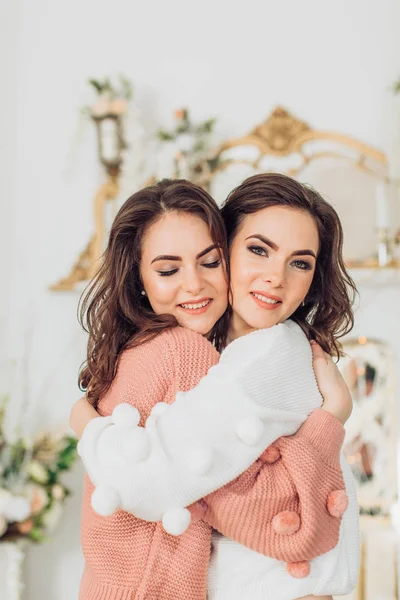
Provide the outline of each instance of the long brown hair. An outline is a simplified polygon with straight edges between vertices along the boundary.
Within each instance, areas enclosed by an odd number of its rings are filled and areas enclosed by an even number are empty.
[[[89,335],[86,360],[79,374],[79,384],[82,390],[86,390],[88,399],[96,408],[100,399],[108,390],[115,376],[119,358],[124,349],[131,348],[151,339],[161,332],[179,324],[172,315],[154,313],[147,298],[141,294],[143,288],[140,276],[140,266],[143,235],[148,228],[166,213],[171,212],[186,213],[200,217],[208,225],[212,240],[220,249],[222,257],[228,270],[228,256],[225,227],[218,206],[209,194],[201,188],[186,180],[165,180],[145,188],[132,195],[123,205],[115,218],[100,268],[82,296],[79,309],[80,322]],[[209,338],[220,351],[226,342],[228,315],[224,315],[214,327]]]
[[[338,339],[350,331],[354,323],[352,306],[356,292],[355,284],[346,270],[342,254],[343,246],[343,232],[339,217],[333,207],[314,189],[285,175],[273,173],[266,173],[250,177],[232,191],[223,206],[222,212],[230,245],[247,215],[255,213],[270,206],[284,206],[305,211],[313,217],[318,229],[320,246],[316,264],[316,268],[312,283],[303,304],[299,306],[291,318],[301,326],[309,338],[317,341],[325,351],[338,357],[341,355],[341,346]]]

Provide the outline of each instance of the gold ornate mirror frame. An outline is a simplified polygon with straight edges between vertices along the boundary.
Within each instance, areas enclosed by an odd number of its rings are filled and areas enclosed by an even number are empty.
[[[213,155],[196,168],[199,174],[197,181],[208,188],[211,180],[218,173],[235,164],[248,165],[256,171],[261,169],[261,162],[266,156],[285,157],[296,154],[302,162],[298,167],[287,170],[287,174],[293,177],[297,177],[305,167],[313,161],[324,158],[333,158],[347,161],[354,167],[370,174],[378,179],[389,181],[388,174],[388,160],[384,153],[350,136],[328,131],[312,129],[307,123],[298,119],[281,107],[277,107],[263,123],[257,126],[250,134],[224,142]],[[252,160],[224,157],[225,152],[240,146],[256,147],[259,151],[257,158]],[[311,142],[328,142],[336,144],[339,149],[327,151],[315,150],[306,147]]]
[[[195,166],[190,176],[193,181],[209,190],[213,180],[217,175],[232,165],[246,165],[259,172],[263,170],[261,164],[264,157],[297,157],[298,166],[287,169],[285,173],[296,178],[311,162],[325,158],[333,158],[346,161],[355,168],[370,174],[377,180],[388,181],[388,161],[384,153],[352,137],[332,132],[313,129],[306,123],[298,119],[281,107],[277,107],[265,121],[256,127],[250,134],[224,142],[216,151]],[[119,167],[111,173],[108,169],[108,178],[95,195],[93,206],[94,214],[95,233],[72,267],[68,275],[49,287],[54,291],[65,291],[72,290],[80,283],[89,280],[95,272],[103,249],[106,233],[104,216],[106,204],[111,201],[116,201],[119,190]],[[253,159],[227,157],[225,153],[241,146],[258,149],[258,156]],[[312,147],[313,143],[328,142],[335,145],[337,149],[324,150]],[[364,266],[375,266],[369,264]]]

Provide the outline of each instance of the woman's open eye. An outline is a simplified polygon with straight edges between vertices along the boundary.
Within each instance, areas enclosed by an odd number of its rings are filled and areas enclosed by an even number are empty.
[[[259,256],[268,257],[268,253],[266,249],[264,247],[257,245],[250,245],[249,247],[248,245],[248,250],[254,254],[258,255]]]
[[[171,269],[173,270],[157,271],[157,273],[161,276],[170,276],[178,272],[178,269]]]
[[[219,267],[221,264],[221,259],[218,259],[214,261],[209,263],[204,263],[203,266],[210,269]]]
[[[298,259],[300,260],[296,260],[291,263],[294,267],[303,270],[310,270],[312,269],[312,265],[307,261],[302,260]]]

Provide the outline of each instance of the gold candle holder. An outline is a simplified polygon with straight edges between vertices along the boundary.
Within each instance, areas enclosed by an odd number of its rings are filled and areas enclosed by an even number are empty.
[[[400,229],[398,229],[395,234],[394,238],[393,251],[393,260],[395,264],[395,266],[400,267]]]

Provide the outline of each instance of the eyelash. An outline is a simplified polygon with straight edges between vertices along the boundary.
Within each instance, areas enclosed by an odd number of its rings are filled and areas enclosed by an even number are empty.
[[[256,245],[252,245],[247,247],[252,253],[258,256],[267,257],[269,256],[267,250],[263,247]],[[307,271],[312,269],[312,265],[307,261],[297,259],[291,263],[296,268],[302,270]]]
[[[293,264],[297,263],[299,264],[295,267],[298,268],[301,270],[303,270],[307,271],[312,269],[312,267],[310,263],[306,261],[302,260],[296,260],[291,263]],[[301,265],[303,266],[298,266]]]
[[[202,266],[206,268],[211,269],[217,268],[221,265],[221,261],[222,260],[218,259],[217,260],[211,263],[204,263]],[[178,272],[178,269],[172,269],[174,270],[166,271],[158,271],[159,275],[164,277],[166,276],[170,276]]]
[[[174,274],[178,271],[176,268],[175,270],[165,271],[158,271],[158,273],[159,275],[164,277],[166,276],[170,276]]]
[[[247,247],[252,253],[257,255],[258,256],[263,256],[267,257],[269,256],[267,250],[264,248],[260,246],[256,245],[251,245]]]

